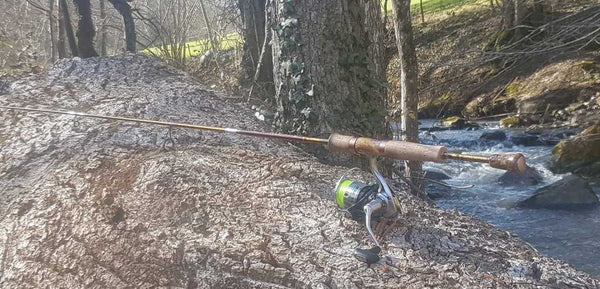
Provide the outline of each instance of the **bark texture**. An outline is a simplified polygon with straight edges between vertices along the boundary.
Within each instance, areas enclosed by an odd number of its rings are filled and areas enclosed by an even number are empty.
[[[287,1],[273,1],[272,5],[275,16],[274,20],[273,51],[274,79],[277,104],[276,124],[285,132],[318,135],[333,131],[362,134],[376,137],[386,135],[384,97],[386,65],[383,50],[383,26],[380,3],[376,1],[358,0],[291,0]]]
[[[90,0],[74,0],[79,15],[78,28],[76,35],[78,39],[78,43],[79,57],[86,58],[98,56],[98,55],[94,47],[95,30],[91,13],[91,5]]]
[[[108,0],[114,7],[122,16],[124,21],[125,34],[126,38],[126,51],[135,53],[137,51],[136,47],[137,41],[137,37],[136,33],[135,22],[132,15],[132,10],[127,0]]]
[[[396,40],[401,67],[400,79],[401,93],[400,116],[402,127],[402,132],[403,140],[410,142],[419,142],[418,117],[418,105],[419,101],[418,92],[418,64],[417,60],[410,12],[411,0],[393,0],[395,20],[394,26],[395,30]],[[421,188],[422,166],[421,162],[406,161],[406,175],[417,188]],[[412,193],[418,193],[416,190]]]
[[[345,168],[322,164],[291,145],[277,141],[161,127],[59,116],[0,111],[0,287],[5,288],[294,288],[538,288],[598,288],[599,282],[559,261],[543,256],[519,239],[488,224],[457,212],[441,210],[397,189],[402,198],[402,213],[394,223],[376,227],[381,236],[386,265],[367,268],[352,257],[353,249],[370,243],[363,226],[342,217],[329,193]],[[1,105],[53,107],[105,114],[255,129],[266,129],[252,117],[253,111],[239,104],[228,102],[229,98],[199,89],[193,79],[146,56],[129,55],[121,57],[61,60],[45,75],[31,75],[13,82],[7,94],[0,97]]]

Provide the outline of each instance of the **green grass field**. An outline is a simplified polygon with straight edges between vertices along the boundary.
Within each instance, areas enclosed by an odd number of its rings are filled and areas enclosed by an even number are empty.
[[[424,13],[432,13],[441,12],[452,9],[460,7],[463,5],[477,2],[477,0],[422,0]],[[414,13],[420,13],[420,0],[411,0],[411,11]],[[388,13],[393,13],[392,5],[390,0],[388,0],[388,5],[387,9]],[[383,4],[386,0],[381,0]]]
[[[194,40],[196,41],[187,42],[185,45],[185,57],[196,56],[202,55],[212,47],[207,39]],[[238,33],[234,32],[229,34],[225,37],[219,39],[219,50],[225,50],[233,48],[243,44],[243,39]],[[142,53],[155,55],[162,56],[163,52],[158,47],[154,47],[143,50]]]

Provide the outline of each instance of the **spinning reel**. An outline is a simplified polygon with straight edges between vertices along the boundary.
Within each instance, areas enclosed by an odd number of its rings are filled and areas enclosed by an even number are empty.
[[[377,184],[369,185],[360,182],[347,179],[342,175],[336,186],[334,192],[335,199],[341,211],[345,212],[346,217],[354,220],[360,222],[364,221],[369,234],[376,246],[369,249],[356,249],[354,254],[357,259],[370,265],[378,262],[380,258],[381,247],[372,229],[371,220],[381,218],[393,218],[398,214],[400,207],[398,199],[394,196],[392,191],[384,178],[377,169],[375,159],[370,159],[371,170],[377,180]]]

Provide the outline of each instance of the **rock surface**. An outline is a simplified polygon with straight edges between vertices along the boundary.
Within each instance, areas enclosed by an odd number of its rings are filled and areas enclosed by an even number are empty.
[[[493,130],[495,131],[487,132],[483,133],[480,137],[480,140],[493,141],[503,141],[507,139],[506,133],[504,131],[498,130]]]
[[[377,227],[389,265],[367,268],[352,257],[353,248],[371,245],[363,226],[343,218],[330,198],[330,191],[345,168],[324,164],[291,145],[277,141],[153,126],[59,116],[0,111],[0,288],[140,288],[163,287],[188,288],[368,288],[394,287],[487,288],[577,287],[598,288],[600,282],[560,261],[542,255],[520,240],[491,225],[455,211],[445,211],[414,198],[397,188],[402,198],[402,213],[395,222]],[[11,84],[9,94],[0,97],[0,103],[18,106],[45,106],[87,112],[253,129],[266,129],[252,118],[253,111],[238,103],[239,99],[202,90],[187,75],[146,57],[130,55],[125,57],[60,60],[47,75],[25,77]]]
[[[562,173],[571,172],[588,177],[595,177],[600,178],[600,146],[600,125],[596,124],[588,128],[576,136],[570,139],[562,141],[555,146],[552,152],[552,157],[549,164],[549,169],[556,173]]]
[[[527,167],[527,168],[524,172],[512,171],[507,171],[500,177],[498,181],[504,185],[517,186],[530,186],[539,184],[543,179],[541,175],[536,169],[531,167]]]
[[[570,175],[550,185],[537,190],[534,195],[519,203],[518,207],[535,208],[560,209],[577,209],[593,207],[599,205],[599,200],[597,196],[586,181],[579,177],[572,175]]]

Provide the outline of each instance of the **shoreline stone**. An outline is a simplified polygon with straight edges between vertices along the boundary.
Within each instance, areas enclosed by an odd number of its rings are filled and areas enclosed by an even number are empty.
[[[599,201],[598,197],[586,181],[579,177],[573,175],[569,175],[558,181],[550,185],[543,187],[536,191],[534,195],[518,203],[519,207],[538,209],[542,208],[549,209],[557,209],[574,210],[592,208],[599,205]]]

